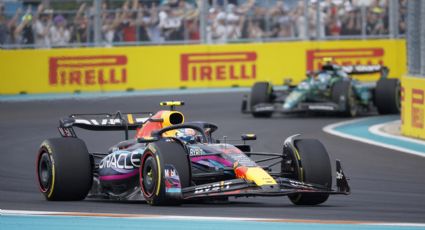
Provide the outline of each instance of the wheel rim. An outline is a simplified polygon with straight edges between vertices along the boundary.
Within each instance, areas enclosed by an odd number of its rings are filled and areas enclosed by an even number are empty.
[[[145,157],[144,157],[141,168],[141,173],[140,177],[141,179],[140,183],[142,188],[142,191],[146,198],[147,197],[151,197],[154,193],[157,186],[157,168],[156,161],[152,154],[148,153],[145,153],[149,155]]]
[[[38,166],[38,171],[39,185],[42,192],[47,192],[49,189],[51,185],[52,173],[52,163],[50,157],[48,153],[45,152],[41,154]]]

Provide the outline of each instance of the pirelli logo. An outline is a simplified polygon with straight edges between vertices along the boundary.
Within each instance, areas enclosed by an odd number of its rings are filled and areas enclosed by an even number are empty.
[[[345,66],[351,66],[358,65],[367,66],[380,65],[384,65],[383,59],[384,55],[384,48],[351,48],[349,49],[332,49],[310,50],[306,50],[307,64],[306,69],[309,71],[320,70],[323,64],[323,58],[328,57],[333,58],[333,62],[340,65]]]
[[[107,85],[122,84],[127,82],[127,56],[123,55],[100,55],[98,56],[84,56],[62,57],[53,57],[49,58],[49,84],[53,86],[60,85]]]
[[[425,111],[424,107],[425,103],[425,91],[422,89],[412,89],[412,97],[411,101],[412,109],[411,118],[412,122],[411,126],[416,128],[423,129],[425,126],[424,127],[425,115]]]
[[[198,82],[207,81],[244,80],[255,79],[257,76],[257,68],[256,64],[257,56],[257,52],[222,52],[218,53],[200,53],[182,54],[180,59],[181,67],[181,81],[187,81]]]

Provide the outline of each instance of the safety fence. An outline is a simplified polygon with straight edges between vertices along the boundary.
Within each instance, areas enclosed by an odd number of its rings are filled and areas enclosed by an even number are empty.
[[[200,44],[291,41],[296,40],[322,40],[398,38],[404,36],[408,27],[406,26],[407,10],[407,0],[381,0],[351,1],[347,0],[331,1],[319,0],[315,1],[305,0],[140,0],[60,0],[26,1],[6,0],[0,2],[0,48],[6,49],[21,48],[31,48],[113,46],[174,44]]]

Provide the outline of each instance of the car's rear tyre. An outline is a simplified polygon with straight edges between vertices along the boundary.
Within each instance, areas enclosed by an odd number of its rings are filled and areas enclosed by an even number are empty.
[[[295,140],[294,144],[298,154],[297,158],[299,158],[298,167],[298,180],[307,183],[317,184],[325,187],[330,190],[332,186],[332,171],[329,156],[325,148],[321,142],[315,139],[301,139]],[[321,193],[300,193],[288,196],[291,202],[297,205],[318,205],[328,200],[329,194]]]
[[[38,154],[36,168],[38,183],[40,190],[48,201],[70,201],[83,200],[87,195],[91,187],[93,179],[92,166],[89,153],[85,144],[81,139],[75,138],[52,138],[44,141],[41,145]]]
[[[339,104],[342,103],[345,108],[345,109],[342,113],[343,116],[353,117],[357,115],[357,105],[355,96],[351,81],[338,81],[333,85],[332,90],[332,99],[335,103]]]
[[[141,160],[140,173],[140,184],[143,195],[148,204],[156,206],[157,205],[178,205],[182,202],[181,192],[175,191],[172,193],[167,193],[167,187],[169,184],[165,175],[166,171],[165,169],[167,166],[167,172],[170,173],[170,169],[175,171],[178,176],[180,184],[180,190],[190,185],[191,177],[189,156],[181,144],[171,139],[167,141],[163,140],[150,144],[143,155]]]
[[[375,98],[374,102],[379,114],[396,114],[400,113],[401,103],[400,97],[401,95],[400,88],[400,84],[398,79],[387,79],[383,78],[385,79],[380,79],[377,83],[374,96]]]
[[[252,114],[254,117],[261,118],[267,118],[272,116],[272,112],[256,112],[253,110],[254,106],[263,103],[270,103],[272,100],[272,85],[268,82],[256,82],[251,89],[250,99],[250,103]]]

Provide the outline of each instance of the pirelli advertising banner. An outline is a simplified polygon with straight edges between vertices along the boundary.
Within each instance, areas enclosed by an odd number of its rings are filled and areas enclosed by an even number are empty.
[[[364,40],[362,41],[334,41],[312,42],[306,41],[270,43],[258,43],[214,45],[143,46],[133,47],[61,49],[33,50],[0,50],[0,94],[37,93],[104,91],[114,91],[152,89],[172,89],[184,87],[215,87],[250,86],[256,81],[271,81],[275,84],[282,84],[284,79],[292,78],[294,85],[304,78],[306,72],[320,68],[323,57],[333,57],[334,61],[342,65],[361,65],[365,66],[384,65],[390,67],[390,76],[399,77],[405,74],[405,40]],[[365,80],[371,80],[377,76],[358,75]]]
[[[401,95],[402,105],[401,122],[402,120],[401,130],[403,135],[418,138],[425,139],[425,78],[411,77],[403,77],[402,82]]]

